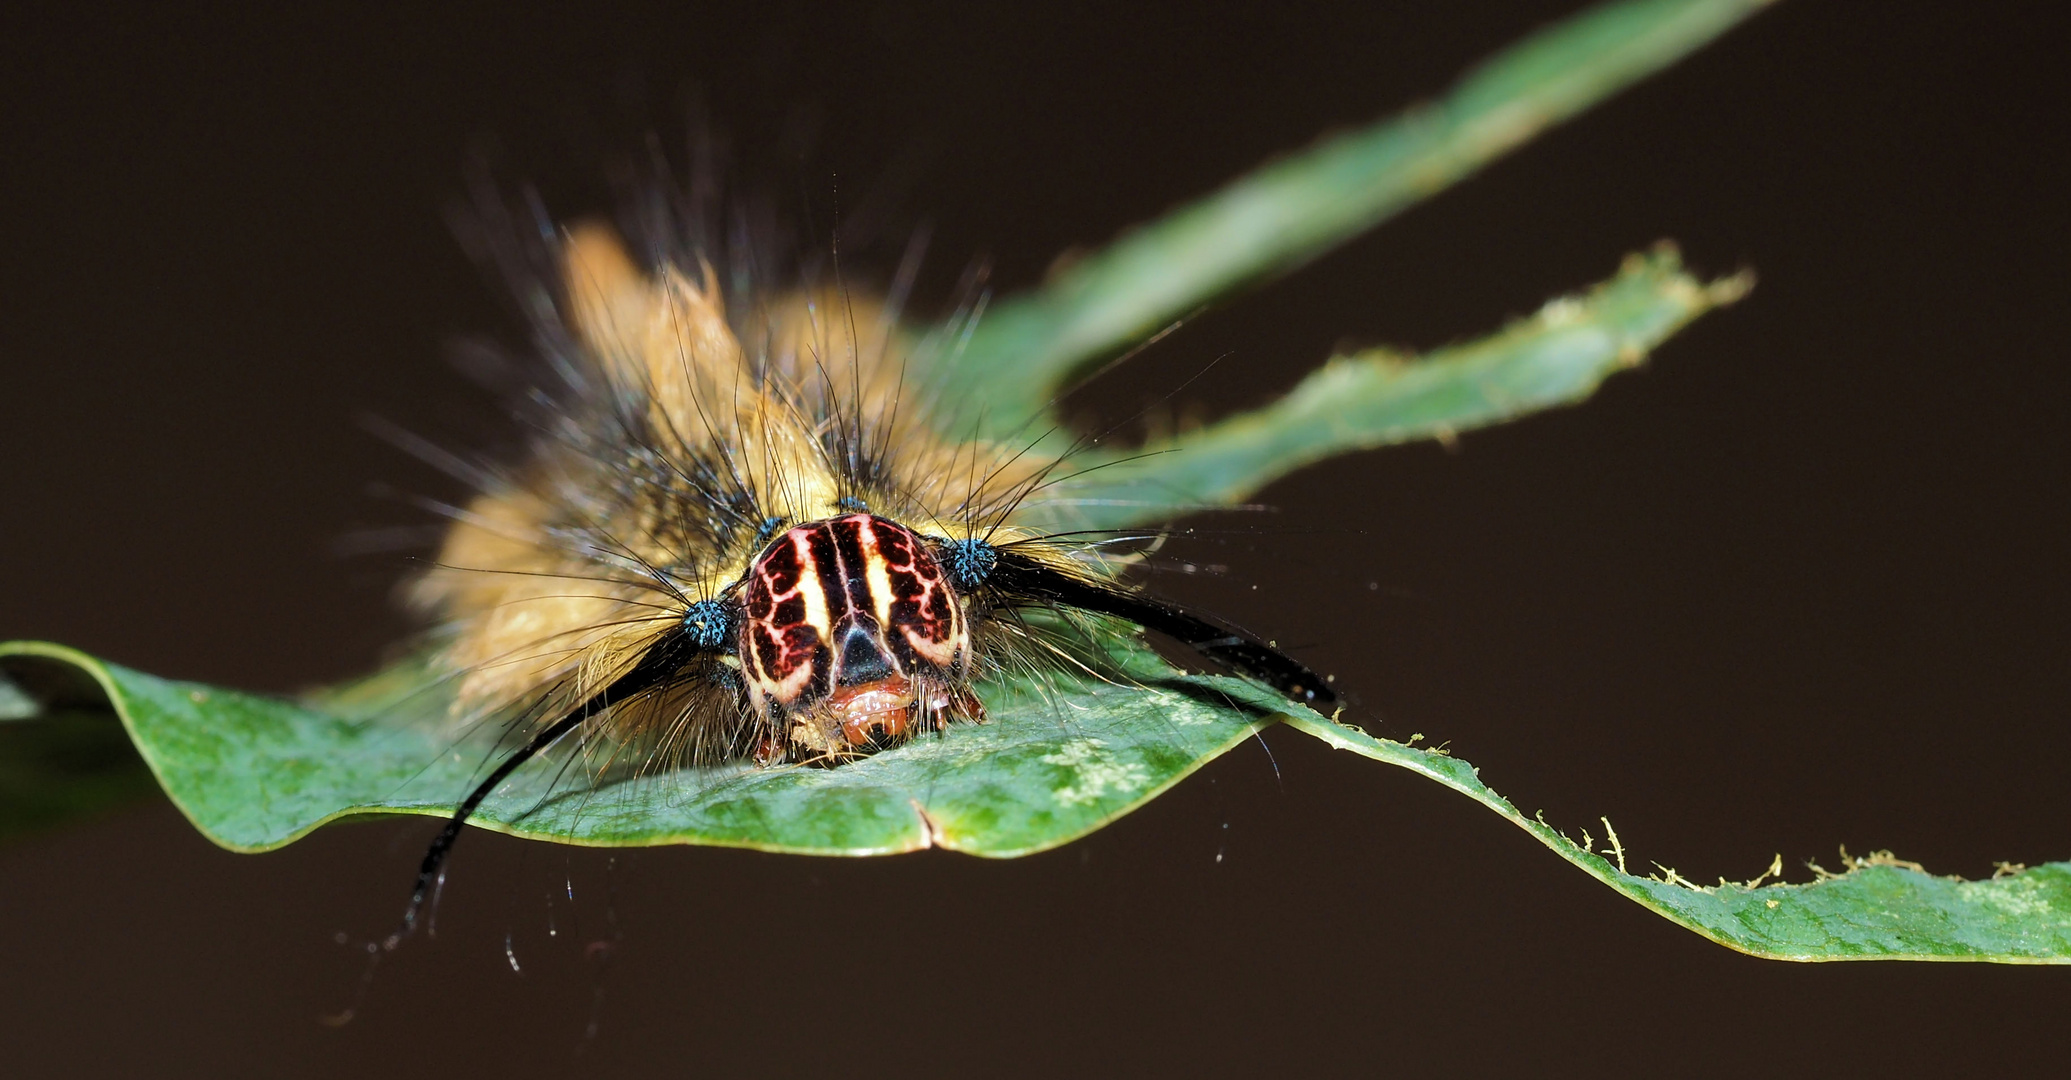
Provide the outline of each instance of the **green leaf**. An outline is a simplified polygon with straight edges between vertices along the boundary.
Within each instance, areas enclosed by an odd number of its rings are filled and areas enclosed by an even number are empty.
[[[1115,683],[1084,674],[991,683],[978,688],[995,722],[965,726],[836,768],[736,766],[589,783],[579,762],[570,774],[546,759],[527,766],[485,803],[472,823],[516,835],[593,846],[705,844],[820,855],[873,855],[936,847],[1004,858],[1040,851],[1083,836],[1137,807],[1254,732],[1288,706],[1277,695],[1235,679],[1178,676],[1137,643],[1117,648]],[[369,814],[407,813],[445,817],[474,785],[494,747],[462,741],[426,718],[444,711],[410,664],[321,699],[321,707],[157,678],[51,644],[0,643],[0,673],[29,688],[92,679],[173,802],[208,838],[235,851],[276,849],[333,820]]]
[[[1243,177],[1205,198],[1133,231],[1067,269],[1034,293],[1002,301],[971,326],[947,326],[916,359],[916,374],[948,400],[983,399],[992,425],[1010,432],[1046,410],[1058,387],[1083,365],[1130,349],[1217,296],[1250,281],[1290,270],[1453,184],[1540,133],[1691,53],[1766,5],[1770,0],[1630,0],[1593,8],[1515,44],[1470,73],[1445,98],[1322,143]]]
[[[522,836],[595,846],[706,844],[823,855],[882,855],[933,846],[996,858],[1030,854],[1081,837],[1128,812],[1268,724],[1281,720],[1336,747],[1414,771],[1477,800],[1590,875],[1656,913],[1728,947],[1762,957],[1793,960],[1924,959],[2071,964],[2071,863],[2054,863],[1979,883],[1936,877],[1885,856],[1849,861],[1850,871],[1808,884],[1694,886],[1670,871],[1653,878],[1629,874],[1615,837],[1579,844],[1490,790],[1466,761],[1373,736],[1296,708],[1237,679],[1163,676],[1156,656],[1132,648],[1123,657],[1143,686],[1061,678],[1051,687],[1023,682],[987,688],[991,725],[968,725],[838,768],[721,769],[624,780],[595,788],[544,761],[531,764],[484,805],[474,824]],[[408,666],[328,698],[333,711],[144,675],[55,645],[0,643],[0,672],[29,687],[78,686],[81,676],[96,682],[175,803],[211,840],[238,851],[278,848],[331,820],[366,814],[411,813],[445,817],[476,775],[481,753],[460,750],[428,728],[381,722],[374,717],[409,702],[418,674]]]
[[[1666,869],[1658,877],[1640,877],[1625,871],[1626,856],[1606,820],[1606,848],[1587,835],[1582,845],[1537,818],[1526,818],[1506,799],[1484,785],[1473,765],[1448,755],[1382,739],[1311,714],[1289,716],[1287,723],[1336,747],[1404,768],[1473,798],[1595,878],[1652,911],[1722,945],[1759,957],[1799,961],[1874,959],[1993,961],[2015,963],[2071,963],[2071,862],[2055,862],[1982,882],[1934,876],[1884,854],[1850,862],[1848,872],[1804,884],[1730,883],[1701,887]]]
[[[1058,529],[1120,527],[1185,511],[1238,503],[1271,481],[1305,465],[1344,453],[1425,438],[1438,438],[1586,399],[1608,375],[1640,364],[1653,348],[1696,318],[1745,295],[1753,281],[1745,274],[1706,283],[1685,274],[1674,246],[1664,244],[1649,253],[1629,256],[1615,277],[1582,294],[1552,300],[1533,315],[1478,341],[1442,349],[1418,360],[1380,349],[1332,359],[1282,398],[1268,405],[1125,452],[1097,451],[1073,459],[1079,471],[1056,481],[1033,510]]]

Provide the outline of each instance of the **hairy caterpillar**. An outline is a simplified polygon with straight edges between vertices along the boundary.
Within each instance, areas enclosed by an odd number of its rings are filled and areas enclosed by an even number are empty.
[[[572,734],[664,763],[837,764],[956,722],[986,719],[973,687],[1011,664],[1076,663],[1055,627],[1056,613],[1116,618],[1172,638],[1225,666],[1312,705],[1335,700],[1324,679],[1250,635],[1125,587],[1097,546],[1030,528],[1021,511],[1067,459],[957,430],[982,402],[945,402],[909,382],[887,307],[835,287],[730,307],[716,272],[702,257],[641,269],[609,228],[588,225],[560,235],[552,246],[559,293],[538,307],[560,383],[523,466],[495,476],[455,518],[434,567],[412,584],[411,599],[442,623],[439,663],[454,676],[459,711],[513,717],[526,736],[463,800],[426,854],[397,942],[413,928],[452,843],[481,801],[522,764]]]

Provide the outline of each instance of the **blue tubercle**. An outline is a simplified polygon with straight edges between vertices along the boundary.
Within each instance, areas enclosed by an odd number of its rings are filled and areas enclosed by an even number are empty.
[[[685,612],[682,625],[694,646],[702,651],[717,651],[730,648],[733,642],[734,616],[730,607],[722,600],[708,599],[693,603]]]
[[[961,540],[954,539],[943,541],[939,561],[950,577],[952,586],[960,591],[969,591],[984,583],[998,563],[1000,551],[990,542],[975,537]]]

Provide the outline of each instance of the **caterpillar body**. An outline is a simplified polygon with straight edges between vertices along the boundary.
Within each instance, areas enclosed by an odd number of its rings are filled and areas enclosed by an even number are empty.
[[[455,682],[455,709],[466,715],[514,717],[525,738],[464,799],[427,852],[396,943],[413,928],[451,846],[480,802],[520,765],[570,736],[651,762],[699,765],[742,759],[760,767],[834,765],[955,723],[986,720],[975,687],[1015,666],[1075,663],[1056,626],[1086,613],[1161,633],[1304,704],[1335,700],[1324,679],[1254,637],[1118,582],[1119,563],[1090,545],[1036,530],[1023,518],[1030,496],[1069,461],[1019,445],[956,433],[981,402],[944,402],[906,380],[905,349],[886,304],[837,289],[809,290],[731,309],[709,262],[639,267],[610,228],[586,225],[560,235],[554,247],[559,292],[539,308],[556,344],[551,368],[560,384],[522,466],[495,474],[454,518],[435,565],[412,583],[409,597],[439,624],[438,663]]]

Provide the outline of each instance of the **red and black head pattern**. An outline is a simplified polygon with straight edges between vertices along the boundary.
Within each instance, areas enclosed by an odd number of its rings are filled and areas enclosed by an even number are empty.
[[[744,683],[762,711],[803,721],[804,730],[793,733],[818,750],[832,749],[836,735],[847,745],[864,745],[879,737],[902,735],[915,708],[943,708],[968,697],[959,688],[970,662],[970,634],[964,611],[946,574],[921,536],[894,522],[862,512],[795,526],[775,537],[752,562],[741,584],[737,648]],[[825,726],[808,722],[814,713],[825,713]],[[816,738],[814,726],[827,729]]]

